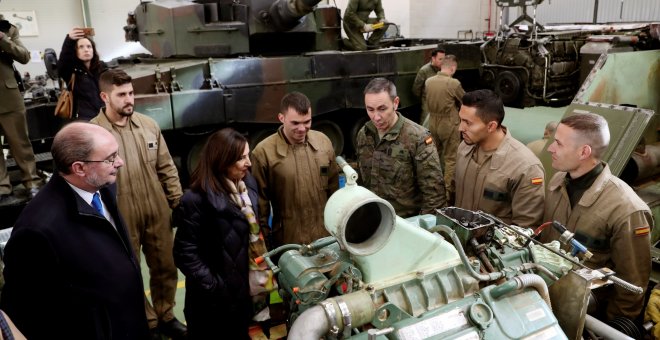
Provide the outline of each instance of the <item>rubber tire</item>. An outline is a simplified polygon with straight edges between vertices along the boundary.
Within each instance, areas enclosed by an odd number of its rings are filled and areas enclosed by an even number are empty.
[[[350,131],[351,135],[351,141],[353,148],[354,152],[357,154],[358,147],[357,142],[357,137],[358,133],[363,126],[369,121],[369,117],[368,119],[367,115],[356,120],[353,125]]]
[[[516,73],[509,71],[502,71],[497,75],[494,86],[494,90],[502,100],[505,105],[509,105],[516,104],[518,100],[521,96],[522,88],[522,82]]]
[[[322,120],[314,123],[313,122],[312,129],[323,133],[329,138],[332,143],[335,153],[335,155],[342,155],[344,147],[344,135],[339,125],[329,120]]]

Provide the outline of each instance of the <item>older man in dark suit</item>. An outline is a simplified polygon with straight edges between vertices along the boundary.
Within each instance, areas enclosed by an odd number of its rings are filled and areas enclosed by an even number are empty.
[[[118,144],[112,135],[101,127],[87,123],[73,123],[64,127],[55,137],[51,151],[58,172],[27,206],[19,217],[5,249],[5,283],[0,306],[11,318],[28,339],[146,339],[148,335],[140,268],[116,204],[114,185],[118,168],[125,164],[118,154]]]
[[[30,59],[30,53],[20,41],[18,29],[0,16],[0,126],[9,145],[17,164],[22,172],[22,180],[32,197],[37,191],[41,181],[37,174],[35,158],[28,134],[24,102],[15,77],[13,64],[14,60],[26,64]],[[4,154],[0,153],[0,204],[12,195],[12,187],[5,163]]]

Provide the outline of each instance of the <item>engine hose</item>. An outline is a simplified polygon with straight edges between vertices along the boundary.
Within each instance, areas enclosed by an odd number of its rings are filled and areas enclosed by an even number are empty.
[[[475,271],[465,253],[460,240],[456,234],[455,231],[448,227],[443,225],[438,225],[433,228],[433,230],[441,231],[447,234],[452,240],[462,262],[464,266],[467,270],[470,275],[479,281],[492,281],[497,280],[503,277],[505,273],[499,272],[485,274],[481,274]]]
[[[535,263],[525,263],[521,265],[519,270],[536,270],[547,276],[550,280],[556,281],[560,279],[555,275],[552,272],[542,265]],[[513,268],[516,269],[518,268]]]
[[[552,311],[552,307],[547,286],[543,278],[535,274],[522,274],[524,275],[517,276],[506,282],[496,287],[491,290],[491,296],[496,299],[510,292],[527,288],[534,288],[543,299]]]
[[[615,276],[610,276],[609,279],[610,280],[615,284],[624,289],[630,292],[637,294],[641,294],[644,292],[642,288],[638,286],[636,286]]]

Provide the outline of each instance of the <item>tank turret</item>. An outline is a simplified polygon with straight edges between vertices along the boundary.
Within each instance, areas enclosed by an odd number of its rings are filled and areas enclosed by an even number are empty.
[[[138,41],[156,57],[161,58],[176,56],[211,57],[246,54],[293,54],[311,51],[338,49],[340,38],[339,11],[333,7],[315,8],[321,0],[247,0],[229,1],[225,0],[203,1],[159,0],[142,3],[130,14],[125,28],[127,41]]]

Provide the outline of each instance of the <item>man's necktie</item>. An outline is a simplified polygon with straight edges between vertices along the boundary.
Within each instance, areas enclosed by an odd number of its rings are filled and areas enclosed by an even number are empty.
[[[93,194],[92,205],[101,216],[104,216],[102,204],[100,198],[100,196],[98,192],[97,192]]]

